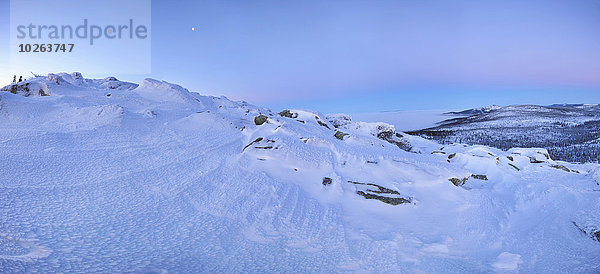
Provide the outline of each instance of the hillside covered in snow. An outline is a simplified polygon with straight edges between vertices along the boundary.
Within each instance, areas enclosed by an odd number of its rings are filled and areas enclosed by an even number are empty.
[[[548,149],[551,158],[572,162],[591,162],[598,163],[600,159],[600,105],[594,104],[560,104],[548,106],[526,105],[518,105],[503,107],[494,106],[449,113],[451,115],[461,114],[466,116],[446,120],[433,127],[421,130],[411,131],[410,134],[426,137],[444,144],[459,143],[485,145],[507,150],[514,147],[536,147]]]
[[[61,73],[35,78],[2,88],[0,95],[0,264],[0,272],[316,272],[600,272],[600,171],[598,163],[576,164],[554,160],[545,148],[515,148],[504,150],[479,145],[443,144],[400,132],[387,123],[356,121],[344,114],[326,115],[313,111],[292,109],[275,111],[221,97],[203,96],[171,83],[146,78],[141,84],[122,82],[113,77],[86,80],[80,73]],[[545,126],[551,118],[531,122]],[[480,115],[498,115],[498,109]]]

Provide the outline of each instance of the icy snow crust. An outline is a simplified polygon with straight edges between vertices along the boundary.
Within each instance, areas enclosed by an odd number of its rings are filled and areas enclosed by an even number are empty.
[[[399,132],[397,139],[410,143],[410,152],[377,137],[380,132],[394,132],[393,126],[382,123],[361,123],[343,115],[325,116],[313,111],[291,110],[293,119],[244,102],[234,102],[222,97],[201,96],[174,84],[148,79],[139,85],[103,79],[91,81],[69,73],[29,80],[48,87],[50,96],[28,97],[0,91],[0,272],[243,272],[273,271],[484,272],[597,272],[600,268],[600,243],[591,238],[590,232],[600,229],[600,193],[598,164],[577,165],[550,160],[544,149],[516,149],[505,151],[481,146],[443,145]],[[386,197],[398,195],[411,202],[392,205],[356,194],[376,189],[369,183],[390,190]],[[269,119],[259,127],[253,121],[261,113]],[[468,178],[463,186],[455,186],[449,178]],[[336,130],[348,134],[341,139],[335,137]],[[470,175],[485,175],[488,180],[476,179]],[[324,176],[332,179],[330,184],[322,184]]]

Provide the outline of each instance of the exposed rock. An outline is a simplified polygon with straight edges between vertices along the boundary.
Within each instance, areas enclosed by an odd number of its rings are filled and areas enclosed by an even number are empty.
[[[453,153],[448,156],[448,160],[449,160],[455,157],[456,155],[456,153]]]
[[[322,181],[322,183],[324,186],[332,184],[332,179],[328,177],[324,177]]]
[[[600,230],[596,230],[592,228],[584,226],[585,227],[583,227],[579,225],[575,222],[573,220],[573,225],[583,234],[587,236],[591,236],[592,239],[597,241],[600,242]]]
[[[31,83],[29,82],[20,82],[20,83],[8,85],[0,89],[0,91],[7,91],[11,93],[21,95],[26,97],[35,96],[48,96],[50,95],[47,89],[46,85],[41,84],[36,82]]]
[[[530,163],[544,163],[544,161],[541,161],[535,158],[531,157],[530,158]]]
[[[242,152],[245,151],[246,148],[250,146],[263,140],[263,137],[260,137],[256,139],[255,140],[248,144],[243,148]]]
[[[587,235],[587,231],[586,233],[585,229],[581,228],[575,221],[572,221],[572,223],[582,234]]]
[[[17,85],[15,84],[11,84],[13,85],[6,86],[0,89],[0,91],[7,91],[11,93],[16,94],[17,90]]]
[[[279,111],[279,115],[283,117],[292,118],[296,118],[298,117],[298,113],[294,113],[289,110],[284,110],[280,112]]]
[[[471,178],[479,180],[483,180],[487,181],[488,179],[486,175],[479,175],[473,174],[468,177],[467,177],[460,179],[455,177],[448,179],[451,182],[456,186],[462,186],[467,182],[469,178]]]
[[[112,90],[116,89],[123,90],[130,90],[134,88],[134,86],[130,83],[123,82],[116,80],[111,80],[102,84],[101,86],[107,89]],[[111,77],[115,79],[117,78]]]
[[[256,116],[254,119],[255,124],[257,125],[261,125],[265,123],[266,121],[267,123],[268,117],[266,116],[261,114],[261,115]]]
[[[320,120],[318,116],[315,116],[315,118],[318,124],[322,126],[328,128],[326,129],[330,129],[330,127],[325,123]]]
[[[547,160],[550,160],[549,154],[546,150],[545,152],[538,152],[538,153],[543,155]]]
[[[348,134],[340,131],[336,131],[334,135],[337,139],[342,140],[343,140],[345,136],[350,135]]]
[[[471,177],[478,180],[485,180],[487,181],[488,179],[486,175],[480,175],[472,174]]]
[[[79,80],[79,79],[83,79],[83,77],[81,73],[79,72],[75,72],[71,73],[71,75],[74,79]]]
[[[397,146],[401,149],[407,151],[407,152],[411,152],[412,148],[412,146],[406,141],[402,139],[402,135],[394,132],[394,131],[395,130],[387,128],[389,129],[385,129],[377,134],[377,138],[381,139]]]
[[[54,74],[48,74],[46,78],[47,81],[50,81],[55,83],[59,85],[63,85],[63,84],[67,83],[61,76]]]
[[[550,159],[548,152],[544,149],[539,149],[541,150],[537,151],[533,154],[525,155],[528,156],[530,159],[530,163],[541,163],[548,162]]]
[[[381,196],[363,192],[364,191],[356,191],[357,194],[362,196],[366,199],[375,199],[391,205],[397,205],[405,203],[411,203],[411,201],[404,198],[396,198]]]
[[[551,165],[552,168],[558,169],[568,172],[572,171],[571,170],[563,165]]]
[[[451,182],[456,186],[461,186],[465,184],[468,179],[468,177],[461,179],[459,179],[454,177],[449,179],[447,179]]]
[[[384,140],[386,140],[390,139],[394,136],[394,132],[390,130],[386,130],[388,131],[382,131],[378,133],[377,134],[377,138]]]
[[[412,203],[411,198],[397,197],[393,197],[377,195],[376,194],[396,195],[400,196],[400,193],[394,190],[383,187],[375,184],[369,183],[363,183],[352,181],[348,181],[348,183],[359,185],[369,186],[376,187],[378,190],[367,189],[363,191],[360,190],[355,193],[362,196],[366,199],[376,199],[388,204],[395,205],[406,203]]]
[[[510,163],[507,164],[512,167],[518,171],[521,171],[519,170],[521,169],[516,166]]]
[[[254,144],[256,144],[264,140],[264,138],[263,137],[259,137],[245,146],[242,151],[243,152],[249,147]],[[268,145],[264,146],[256,146],[253,148],[260,149],[278,149],[278,147],[275,147],[271,145]],[[276,141],[274,140],[269,140],[269,139],[265,141],[268,143],[273,143]]]

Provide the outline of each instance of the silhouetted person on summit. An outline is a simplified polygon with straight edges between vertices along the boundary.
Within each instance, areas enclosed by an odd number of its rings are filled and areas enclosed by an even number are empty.
[[[18,82],[22,82],[23,81],[22,76],[20,76]]]
[[[16,75],[14,75],[12,83],[16,83]]]

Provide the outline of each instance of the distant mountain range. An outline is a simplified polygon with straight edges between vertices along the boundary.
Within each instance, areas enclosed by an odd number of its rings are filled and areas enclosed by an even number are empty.
[[[448,112],[444,114],[451,115],[473,115],[485,113],[488,113],[495,110],[501,109],[501,107],[496,105],[493,105],[485,107],[470,109],[461,111],[453,112]]]
[[[447,112],[443,114],[450,115],[466,115],[468,116],[491,112],[493,111],[502,109],[503,107],[496,105],[491,105],[485,107],[475,108],[459,111]],[[544,107],[553,108],[585,108],[598,107],[600,104],[553,104]],[[520,105],[515,105],[518,106]]]
[[[463,115],[467,117],[454,118],[440,122],[438,126],[408,133],[417,135],[445,143],[461,143],[486,145],[506,150],[515,147],[539,147],[548,149],[552,158],[572,162],[598,162],[600,155],[600,104],[555,104],[549,106],[527,105],[518,105],[502,107],[493,106],[446,113],[454,115]]]

